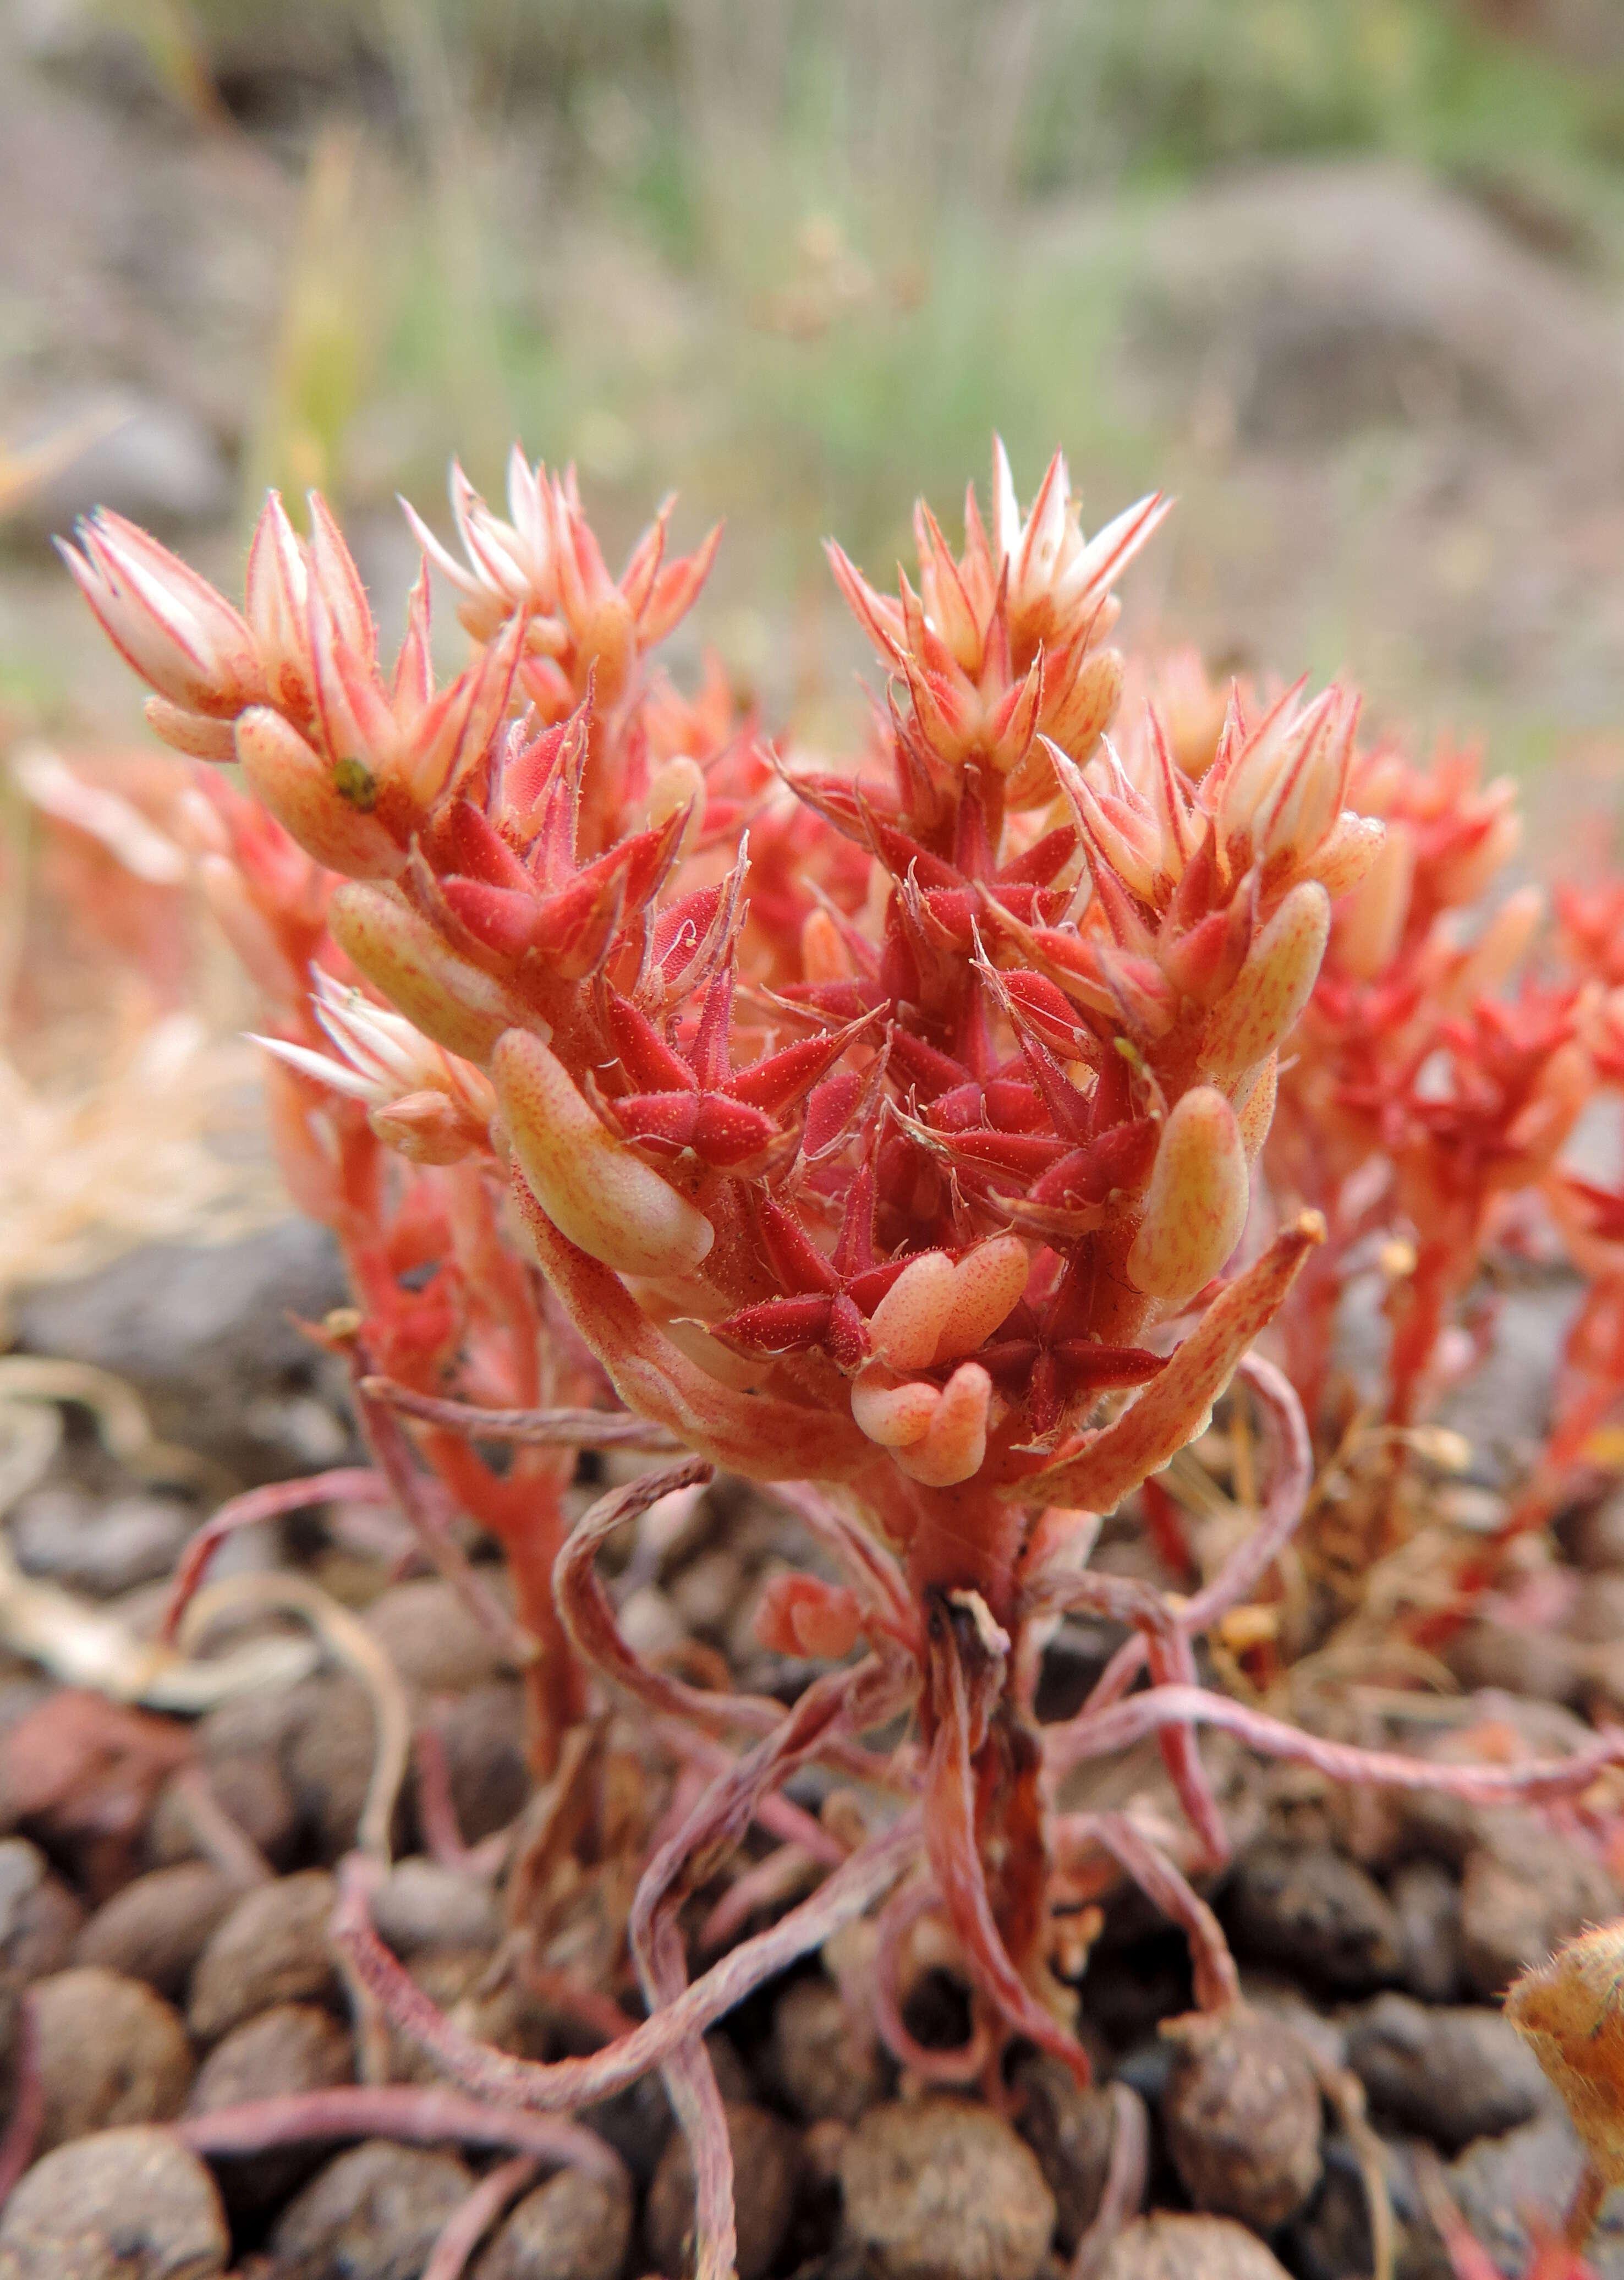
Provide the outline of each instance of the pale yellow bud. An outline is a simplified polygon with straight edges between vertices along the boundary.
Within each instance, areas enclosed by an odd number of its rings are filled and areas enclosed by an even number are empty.
[[[265,706],[246,711],[235,723],[235,751],[250,788],[305,851],[325,866],[356,879],[388,879],[397,875],[405,867],[406,854],[371,810],[376,790],[366,766],[358,760],[337,767],[316,751],[281,714]]]
[[[947,1324],[955,1290],[954,1261],[944,1252],[934,1250],[912,1259],[876,1306],[869,1325],[873,1352],[879,1360],[899,1371],[928,1367],[935,1358],[939,1341]]]
[[[492,1075],[514,1152],[538,1204],[560,1233],[590,1256],[620,1273],[650,1276],[681,1275],[693,1272],[711,1251],[715,1235],[710,1221],[629,1148],[608,1132],[549,1046],[528,1032],[511,1028],[501,1039],[492,1057]]]
[[[1181,1097],[1166,1121],[1147,1193],[1144,1216],[1128,1259],[1128,1274],[1137,1289],[1174,1306],[1187,1303],[1219,1272],[1239,1240],[1245,1222],[1250,1194],[1246,1156],[1241,1129],[1228,1102],[1212,1087],[1198,1087]]]
[[[488,1059],[499,1036],[515,1022],[516,1010],[499,982],[449,951],[433,928],[393,890],[358,882],[346,885],[335,895],[328,916],[331,932],[361,973],[425,1036],[464,1059],[481,1063]]]
[[[1330,905],[1323,886],[1305,881],[1288,894],[1252,947],[1237,978],[1213,1009],[1206,1028],[1200,1055],[1202,1070],[1220,1081],[1233,1080],[1277,1051],[1297,1023],[1312,991],[1328,937]]]

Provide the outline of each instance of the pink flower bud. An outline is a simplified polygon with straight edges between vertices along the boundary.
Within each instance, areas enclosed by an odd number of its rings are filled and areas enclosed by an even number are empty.
[[[216,762],[228,762],[236,757],[233,725],[229,720],[212,719],[173,704],[168,698],[153,694],[144,701],[143,715],[155,734],[173,748],[192,757]]]
[[[408,1094],[369,1112],[369,1121],[377,1136],[414,1163],[443,1166],[459,1162],[473,1152],[483,1136],[459,1105],[443,1091],[429,1090]]]
[[[391,890],[353,882],[338,890],[330,906],[329,922],[334,936],[361,973],[425,1036],[463,1058],[481,1064],[488,1060],[500,1036],[521,1016],[498,981],[448,950],[431,926]]]
[[[571,1243],[619,1273],[655,1277],[690,1275],[710,1252],[715,1236],[711,1222],[640,1157],[608,1132],[556,1056],[540,1038],[515,1028],[500,1039],[492,1059],[492,1074],[515,1154],[534,1195],[549,1219]]]
[[[1166,1121],[1151,1179],[1143,1222],[1128,1255],[1128,1275],[1141,1290],[1175,1306],[1187,1303],[1220,1271],[1241,1237],[1251,1197],[1245,1149],[1235,1113],[1222,1095],[1212,1087],[1198,1087],[1181,1097]]]
[[[932,1251],[912,1259],[874,1311],[869,1326],[874,1355],[881,1362],[899,1372],[928,1367],[935,1358],[938,1343],[948,1321],[955,1288],[954,1263],[945,1252]]]
[[[1365,875],[1338,905],[1333,918],[1338,962],[1351,974],[1362,981],[1375,978],[1397,953],[1410,907],[1416,859],[1414,834],[1405,823],[1390,825]]]
[[[78,549],[58,541],[58,551],[110,639],[133,669],[178,708],[228,720],[248,705],[263,700],[265,682],[247,622],[207,582],[137,527],[109,510],[98,509],[78,525]]]
[[[846,1586],[832,1585],[807,1575],[789,1572],[773,1576],[766,1585],[753,1621],[757,1637],[770,1651],[794,1657],[838,1660],[850,1652],[860,1634],[861,1607],[855,1593]]]
[[[244,712],[235,726],[235,751],[251,790],[305,851],[327,867],[359,880],[396,877],[405,867],[405,852],[372,811],[377,790],[369,770],[358,760],[335,766],[315,751],[278,712],[263,706]]]
[[[1013,1235],[993,1238],[969,1250],[954,1266],[948,1312],[940,1331],[933,1360],[941,1363],[976,1351],[1002,1324],[1025,1294],[1028,1271],[1027,1245]]]
[[[929,1424],[920,1439],[894,1451],[894,1460],[908,1476],[929,1487],[947,1487],[974,1477],[984,1461],[992,1386],[989,1375],[979,1363],[966,1360],[956,1369],[940,1396]]]
[[[866,1365],[851,1386],[850,1400],[853,1420],[863,1433],[880,1446],[895,1449],[919,1442],[927,1431],[942,1397],[937,1388],[922,1380],[899,1380],[890,1369],[878,1362]]]
[[[1378,819],[1344,811],[1312,859],[1312,874],[1319,879],[1334,900],[1356,890],[1379,858],[1387,827]]]
[[[1297,1023],[1312,991],[1328,937],[1330,912],[1327,891],[1315,881],[1302,882],[1288,894],[1256,942],[1234,984],[1214,1008],[1205,1034],[1199,1059],[1203,1071],[1221,1081],[1235,1079],[1276,1051]]]

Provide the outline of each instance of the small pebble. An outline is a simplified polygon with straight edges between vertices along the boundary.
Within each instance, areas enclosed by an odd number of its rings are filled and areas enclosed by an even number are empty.
[[[376,1740],[372,1694],[359,1680],[324,1673],[306,1679],[291,1691],[299,1702],[299,1718],[284,1747],[282,1762],[306,1837],[324,1862],[333,1863],[355,1846],[358,1826],[367,1798],[375,1763]]]
[[[881,2095],[881,2058],[872,2036],[865,2037],[835,1983],[820,1976],[794,1981],[779,1999],[774,2013],[771,2059],[774,2080],[790,2107],[805,2122],[854,2121]]]
[[[23,1571],[104,1599],[169,1575],[197,1517],[177,1499],[139,1494],[96,1501],[69,1487],[47,1487],[23,1500],[9,1521],[9,1531]]]
[[[1573,1563],[1591,1572],[1624,1568],[1624,1496],[1616,1495],[1559,1524]]]
[[[1479,2137],[1497,2135],[1529,2121],[1551,2104],[1545,2080],[1532,2053],[1500,2012],[1487,2007],[1428,2006],[1389,1991],[1365,2006],[1347,2021],[1349,2064],[1364,2084],[1374,2113],[1429,2138],[1452,2153]]]
[[[1498,1689],[1528,1698],[1563,1704],[1575,1703],[1582,1690],[1582,1662],[1573,1640],[1559,1632],[1480,1620],[1467,1623],[1446,1650],[1445,1661],[1466,1692]]]
[[[1274,2230],[1304,2205],[1320,2176],[1320,2095],[1312,2068],[1293,2031],[1279,2021],[1238,2007],[1229,2012],[1172,2022],[1166,2030],[1178,2052],[1161,2103],[1162,2121],[1174,2166],[1197,2210],[1235,2218],[1262,2232]]]
[[[1101,2280],[1287,2280],[1283,2268],[1261,2240],[1243,2225],[1222,2217],[1159,2213],[1128,2225],[1112,2245],[1103,2267]]]
[[[284,2210],[270,2234],[275,2280],[418,2280],[440,2230],[473,2189],[473,2177],[461,2161],[447,2153],[374,2139],[355,2146],[329,2163]]]
[[[873,2107],[847,2142],[841,2167],[846,2238],[865,2253],[881,2280],[1034,2280],[1044,2265],[1055,2226],[1056,2206],[1035,2156],[1009,2125],[986,2108],[954,2099],[928,2097],[913,2101],[884,2103]]]
[[[1569,1637],[1582,1643],[1605,1645],[1624,1638],[1624,1573],[1605,1573],[1587,1578],[1583,1589],[1577,1593],[1566,1626]]]
[[[1478,2139],[1449,2167],[1445,2179],[1467,2225],[1505,2273],[1523,2272],[1530,2253],[1528,2222],[1543,2220],[1554,2233],[1577,2183],[1583,2163],[1582,2149],[1565,2114],[1552,2114],[1499,2136]]]
[[[241,1896],[242,1889],[217,1869],[202,1861],[189,1861],[152,1871],[132,1881],[99,1908],[81,1931],[74,1948],[75,1963],[100,1966],[148,1983],[169,1999],[179,1998],[203,1948]]]
[[[393,1584],[379,1596],[362,1619],[366,1628],[386,1653],[404,1683],[429,1694],[458,1694],[506,1674],[502,1646],[483,1629],[450,1585],[438,1576],[426,1576]]]
[[[634,2211],[627,2184],[565,2168],[519,2201],[471,2270],[470,2280],[619,2280],[629,2248]]]
[[[231,2030],[205,2058],[194,2080],[186,2111],[202,2115],[253,2100],[340,2086],[353,2079],[351,2041],[349,2032],[329,2014],[308,2004],[284,2004],[273,2007]],[[319,2141],[312,2145],[274,2149],[238,2158],[222,2157],[215,2164],[224,2198],[234,2216],[261,2213],[289,2197],[322,2161],[325,2150]]]
[[[45,2151],[96,2130],[172,2119],[184,2106],[195,2068],[192,2052],[180,2015],[148,1986],[104,1969],[83,1967],[61,1972],[38,1983],[33,1993],[43,2107],[39,2147]]]
[[[786,2237],[794,2208],[799,2150],[793,2131],[781,2120],[754,2105],[729,2103],[726,2110],[735,2173],[735,2200],[738,2240],[737,2280],[763,2280]],[[644,2211],[644,2227],[654,2266],[670,2280],[679,2280],[690,2267],[694,2201],[693,2173],[687,2141],[681,2131],[673,2131],[656,2169]]]
[[[1397,1979],[1403,1968],[1402,1930],[1389,1898],[1366,1872],[1329,1847],[1297,1848],[1269,1838],[1250,1846],[1238,1859],[1228,1899],[1238,1945],[1268,1966],[1297,1971],[1312,1983],[1343,1993],[1362,1993]]]
[[[206,1761],[207,1782],[215,1803],[273,1868],[286,1868],[294,1856],[299,1834],[297,1808],[288,1780],[273,1757],[263,1752],[241,1752],[219,1754]],[[203,1852],[195,1821],[180,1790],[172,1783],[160,1794],[144,1834],[144,1856],[154,1868],[199,1858]]]
[[[1408,1992],[1424,2001],[1447,2004],[1459,1993],[1463,1976],[1459,1887],[1458,1880],[1440,1860],[1419,1859],[1402,1863],[1389,1881],[1389,1895],[1399,1922],[1404,1953],[1404,1981]]]
[[[531,1776],[526,1752],[525,1713],[521,1688],[512,1682],[493,1681],[473,1687],[455,1698],[441,1714],[440,1731],[459,1830],[465,1843],[471,1845],[508,1826],[524,1807],[531,1792]]]
[[[1468,1856],[1462,1876],[1460,1908],[1463,1965],[1470,1987],[1487,1999],[1497,1998],[1518,1972],[1543,1962],[1555,1948],[1592,1924],[1617,1916],[1622,1902],[1619,1885],[1599,1861],[1575,1842],[1544,1829],[1536,1844],[1513,1856],[1510,1848],[1481,1846]]]
[[[61,2145],[37,2161],[14,2189],[0,2217],[0,2280],[215,2280],[226,2268],[231,2247],[225,2215],[207,2168],[167,2130],[127,2126]]]
[[[336,1891],[333,1879],[324,1869],[302,1872],[250,1890],[241,1898],[209,1940],[193,1973],[188,2018],[192,2033],[202,2042],[215,2042],[240,2022],[276,2004],[304,2000],[330,2001],[338,1998],[338,1977],[327,1937]]]
[[[667,1586],[668,1597],[681,1622],[689,1631],[720,1644],[735,1606],[748,1587],[743,1571],[732,1550],[719,1547],[701,1553],[687,1564]]]
[[[1357,2150],[1344,2135],[1332,2133],[1323,2143],[1324,2174],[1320,2188],[1308,2207],[1285,2228],[1277,2245],[1281,2257],[1299,2280],[1346,2280],[1372,2272],[1374,2262],[1367,2188]],[[1448,2256],[1425,2211],[1408,2145],[1385,2138],[1379,2141],[1394,2229],[1394,2280],[1456,2280]]]
[[[71,1959],[73,1944],[84,1920],[84,1909],[65,1883],[50,1870],[43,1854],[26,1838],[16,1837],[0,1839],[0,1969],[29,1981],[62,1969]]]
[[[434,1948],[488,1949],[495,1947],[502,1930],[500,1913],[489,1885],[469,1875],[420,1855],[397,1861],[377,1891],[371,1909],[375,1928],[385,1944],[404,1958]]]
[[[1068,2255],[1096,2215],[1106,2178],[1116,2125],[1114,2103],[1107,2089],[1081,2087],[1072,2070],[1054,2057],[1033,2053],[1017,2063],[1012,2085],[1020,2102],[1014,2120],[1018,2131],[1035,2153],[1057,2205],[1059,2239]]]

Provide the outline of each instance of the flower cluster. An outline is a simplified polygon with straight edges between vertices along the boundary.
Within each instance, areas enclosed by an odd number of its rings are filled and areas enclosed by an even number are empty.
[[[835,549],[834,570],[887,675],[889,707],[863,759],[818,768],[761,744],[715,687],[685,703],[646,654],[695,598],[713,548],[667,564],[665,511],[612,581],[566,477],[513,461],[505,521],[454,476],[462,561],[414,527],[459,596],[470,661],[444,689],[429,667],[427,568],[387,682],[361,582],[321,504],[302,541],[273,497],[254,539],[242,614],[117,517],[93,516],[68,560],[108,634],[155,689],[148,718],[182,751],[239,761],[254,802],[212,796],[211,891],[271,1002],[284,1141],[299,1197],[345,1229],[366,1318],[361,1392],[392,1487],[421,1495],[398,1410],[452,1499],[502,1536],[542,1666],[596,1668],[666,1719],[752,1737],[648,1865],[627,1930],[651,2018],[596,2061],[498,2062],[415,1999],[368,1931],[358,1883],[342,1929],[355,1968],[453,2072],[543,2106],[573,2103],[659,2062],[696,2149],[701,2271],[725,2273],[733,2254],[726,2135],[702,2029],[743,1991],[927,1863],[887,1908],[938,1908],[959,1945],[986,2030],[1026,2034],[1084,2073],[1057,1906],[1084,1856],[1117,1860],[1188,1926],[1214,2001],[1235,1991],[1215,1925],[1174,1863],[1119,1815],[1071,1816],[1058,1847],[1049,1807],[1067,1768],[1153,1732],[1191,1830],[1189,1861],[1220,1860],[1228,1841],[1195,1739],[1205,1722],[1345,1778],[1450,1779],[1475,1795],[1559,1794],[1597,1763],[1451,1774],[1319,1743],[1195,1683],[1194,1638],[1258,1588],[1301,1515],[1310,1452],[1290,1387],[1247,1352],[1325,1233],[1317,1212],[1281,1212],[1271,1240],[1248,1230],[1288,1041],[1309,1036],[1328,941],[1354,990],[1396,991],[1405,945],[1443,925],[1423,906],[1455,862],[1454,892],[1498,850],[1502,807],[1420,797],[1355,752],[1356,702],[1342,689],[1207,708],[1188,682],[1106,741],[1125,684],[1112,586],[1165,512],[1152,498],[1086,540],[1058,457],[1024,519],[1000,450],[989,529],[971,493],[959,557],[921,507],[918,579],[883,597]],[[776,1484],[845,1577],[781,1577],[762,1608],[764,1635],[786,1654],[864,1659],[815,1678],[792,1707],[700,1692],[643,1664],[620,1634],[591,1561],[609,1529],[712,1463]],[[1488,1012],[1474,1000],[1505,948],[1495,934],[1469,951],[1440,949],[1459,1029],[1381,1020],[1382,1063],[1351,1070],[1323,1047],[1338,1133],[1378,1121],[1422,1212],[1459,1209],[1549,1160],[1571,1105],[1566,1003]],[[1193,1599],[1088,1569],[1095,1523],[1196,1437],[1239,1367],[1271,1423],[1275,1475],[1258,1529]],[[845,1851],[816,1895],[687,1991],[674,1911],[700,1870],[814,1757],[899,1801],[889,1822]],[[556,1490],[560,1400],[601,1404],[574,1437],[665,1437],[690,1460],[610,1498],[562,1544]],[[1128,1624],[1131,1638],[1077,1720],[1040,1732],[1030,1709],[1036,1652],[1071,1606]],[[529,1405],[535,1469],[481,1475],[466,1437]],[[861,1737],[905,1711],[918,1747],[883,1757]],[[546,1292],[510,1240],[509,1198]],[[1453,1051],[1462,1081],[1440,1091],[1430,1071]]]

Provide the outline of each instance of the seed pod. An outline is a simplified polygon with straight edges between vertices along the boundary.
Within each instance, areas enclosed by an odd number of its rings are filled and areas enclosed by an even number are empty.
[[[492,1076],[517,1159],[538,1204],[562,1234],[590,1256],[620,1273],[646,1276],[681,1276],[693,1272],[710,1252],[715,1236],[711,1222],[628,1147],[608,1132],[549,1046],[528,1032],[510,1028],[492,1057]]]
[[[1182,1095],[1166,1121],[1148,1190],[1143,1220],[1128,1256],[1128,1274],[1138,1289],[1173,1306],[1185,1304],[1220,1270],[1241,1238],[1250,1198],[1245,1148],[1235,1113],[1215,1088],[1202,1086]]]

